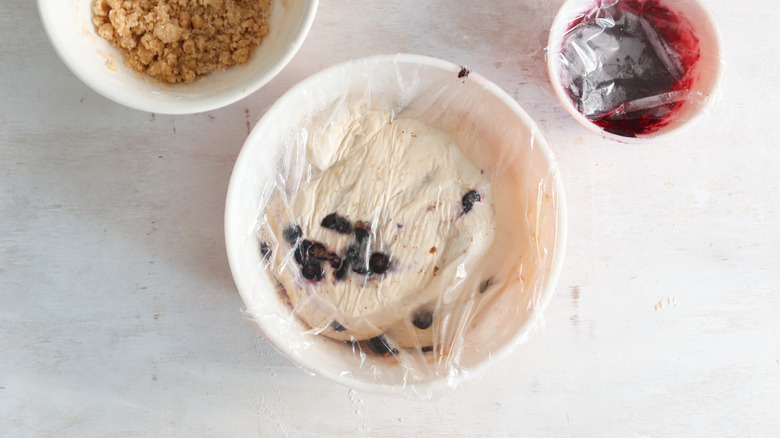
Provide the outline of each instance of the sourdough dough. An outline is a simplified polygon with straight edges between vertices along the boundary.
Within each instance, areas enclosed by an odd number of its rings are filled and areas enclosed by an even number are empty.
[[[453,336],[460,327],[456,317],[462,314],[458,309],[481,293],[485,280],[475,270],[494,240],[495,224],[489,180],[464,155],[449,136],[416,120],[402,117],[393,119],[389,112],[371,111],[331,125],[312,142],[306,153],[309,170],[294,191],[280,184],[266,209],[260,228],[260,238],[266,249],[272,272],[283,286],[297,314],[317,332],[336,339],[358,341],[384,335],[391,345],[429,349]],[[371,267],[376,260],[387,263]],[[345,274],[344,263],[352,264]],[[310,249],[321,244],[318,251]]]

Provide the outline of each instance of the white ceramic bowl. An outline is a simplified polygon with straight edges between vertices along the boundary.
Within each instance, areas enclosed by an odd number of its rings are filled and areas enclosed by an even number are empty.
[[[251,94],[272,79],[292,58],[302,44],[312,24],[319,0],[293,1],[275,0],[269,21],[269,33],[258,48],[253,52],[247,64],[235,66],[200,78],[189,84],[168,85],[159,83],[126,67],[121,53],[107,41],[98,36],[91,22],[93,0],[38,0],[39,14],[49,39],[57,53],[74,74],[95,91],[116,102],[139,110],[163,114],[185,114],[203,112],[229,105]]]
[[[287,92],[261,118],[248,137],[235,165],[227,195],[225,219],[226,248],[233,277],[256,328],[283,354],[302,368],[356,389],[389,392],[412,391],[426,393],[453,386],[465,379],[480,374],[487,366],[506,354],[528,334],[552,295],[561,269],[566,237],[566,211],[562,182],[552,153],[536,125],[517,102],[491,82],[474,73],[467,77],[459,78],[460,67],[448,62],[417,55],[388,55],[356,60],[332,67],[305,80]],[[281,168],[279,164],[289,147],[305,147],[308,138],[318,132],[311,120],[326,118],[324,109],[338,107],[363,100],[364,107],[391,109],[448,133],[478,168],[493,170],[502,177],[494,181],[493,199],[496,206],[497,232],[511,227],[513,235],[503,240],[521,242],[527,262],[516,276],[526,285],[493,298],[464,334],[465,348],[452,369],[437,374],[407,367],[378,356],[358,357],[345,343],[305,332],[310,329],[296,318],[275,287],[275,283],[261,261],[257,230],[258,219]],[[502,211],[523,212],[517,216],[500,215]]]
[[[624,143],[646,143],[650,141],[660,141],[678,133],[690,126],[707,111],[717,99],[723,71],[723,45],[713,18],[705,6],[698,0],[660,0],[659,4],[673,13],[686,18],[690,23],[693,32],[699,40],[700,57],[692,66],[686,74],[693,78],[688,99],[682,102],[682,107],[670,117],[669,123],[653,132],[638,135],[634,138],[608,132],[592,122],[579,111],[567,93],[562,82],[562,47],[571,23],[598,5],[603,3],[608,6],[614,4],[614,0],[568,0],[560,7],[550,30],[547,51],[547,63],[549,79],[559,100],[566,110],[582,125],[589,130],[608,139]]]

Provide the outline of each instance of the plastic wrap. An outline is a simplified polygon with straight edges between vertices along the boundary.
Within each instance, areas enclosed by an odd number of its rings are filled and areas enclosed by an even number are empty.
[[[720,40],[713,19],[698,0],[568,0],[560,9],[551,29],[548,50],[548,64],[550,79],[562,103],[580,123],[605,137],[625,142],[639,142],[675,132],[702,114],[715,99],[722,69],[723,58]]]
[[[422,56],[399,55],[368,58],[329,68],[289,90],[257,123],[239,156],[230,184],[226,213],[227,248],[234,277],[255,325],[281,352],[303,368],[357,389],[415,393],[426,397],[438,389],[453,388],[505,354],[528,334],[553,292],[562,261],[565,230],[565,206],[558,168],[535,124],[511,98],[493,84],[464,67]]]

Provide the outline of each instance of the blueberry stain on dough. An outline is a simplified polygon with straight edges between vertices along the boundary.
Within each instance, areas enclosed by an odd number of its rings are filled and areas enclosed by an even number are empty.
[[[493,278],[488,278],[480,284],[479,289],[479,293],[483,293],[488,290],[488,289],[494,282]]]

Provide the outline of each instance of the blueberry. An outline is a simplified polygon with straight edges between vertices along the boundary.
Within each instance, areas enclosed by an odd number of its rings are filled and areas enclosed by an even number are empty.
[[[302,265],[306,262],[311,258],[311,254],[312,242],[308,240],[302,240],[296,247],[294,253],[294,258],[298,264]]]
[[[357,273],[363,275],[368,274],[368,268],[366,265],[366,261],[364,257],[364,245],[352,244],[346,250],[344,256],[344,262],[349,266],[351,266],[352,270]]]
[[[384,337],[380,334],[379,336],[372,338],[367,341],[367,345],[372,352],[383,355],[391,352],[391,349]]]
[[[333,322],[332,320],[331,327],[332,327],[334,331],[338,332],[345,331],[346,329],[343,325],[338,322],[339,321],[334,320]]]
[[[334,276],[336,280],[341,280],[346,277],[348,273],[350,268],[350,264],[346,261],[343,261],[336,271],[335,270]]]
[[[422,347],[421,350],[423,352],[429,352],[433,351],[433,346],[425,346],[427,347]]]
[[[312,241],[311,247],[309,249],[309,254],[310,256],[319,260],[328,260],[328,252],[325,246],[321,242]]]
[[[423,330],[428,329],[432,325],[433,321],[433,314],[429,310],[419,309],[413,313],[413,323],[416,328]]]
[[[303,277],[309,280],[315,281],[319,281],[323,278],[324,274],[324,270],[319,262],[315,260],[307,260],[302,266],[301,270]]]
[[[294,245],[297,241],[302,235],[302,231],[300,227],[293,224],[291,224],[284,228],[283,232],[283,236],[284,240],[288,242],[289,244]]]
[[[355,237],[358,242],[364,242],[368,240],[370,235],[369,232],[364,229],[359,228],[355,228]]]
[[[336,213],[332,213],[326,216],[325,216],[321,222],[321,226],[325,228],[331,229],[335,227],[335,224],[337,216]]]
[[[341,258],[336,254],[332,252],[331,252],[327,254],[327,259],[330,265],[333,269],[337,269],[341,266],[342,262]]]
[[[369,268],[371,272],[378,274],[382,274],[386,272],[389,268],[389,258],[386,254],[379,252],[375,252],[370,256],[369,263]]]
[[[462,66],[457,76],[459,78],[463,78],[468,77],[469,73],[470,75],[470,71],[467,67],[463,66]]]
[[[272,253],[271,252],[269,245],[265,242],[261,242],[260,245],[260,251],[263,259],[267,260],[270,259]]]
[[[474,203],[479,202],[481,198],[480,194],[475,190],[471,190],[464,195],[463,194],[462,200],[462,204],[464,212],[468,213],[473,207]]]
[[[322,220],[321,224],[324,228],[331,229],[341,234],[348,234],[352,232],[352,226],[348,219],[344,217],[340,216],[335,213],[331,213]]]
[[[356,273],[361,275],[365,275],[369,273],[368,267],[366,266],[365,261],[366,260],[360,259],[358,260],[354,260],[352,263],[352,271]]]
[[[348,247],[345,252],[344,259],[345,261],[352,262],[358,260],[362,258],[362,252],[360,246],[356,244],[353,244]]]
[[[297,263],[302,265],[303,264],[310,259],[325,260],[329,260],[329,254],[326,247],[321,242],[306,240],[302,240],[296,247],[294,253],[294,257]]]
[[[328,229],[333,229],[335,226],[337,217],[338,217],[336,213],[332,213],[327,215],[323,218],[321,222],[321,226]]]
[[[356,240],[360,243],[362,243],[368,240],[370,236],[370,226],[367,222],[361,221],[357,221],[354,226],[354,232]]]

